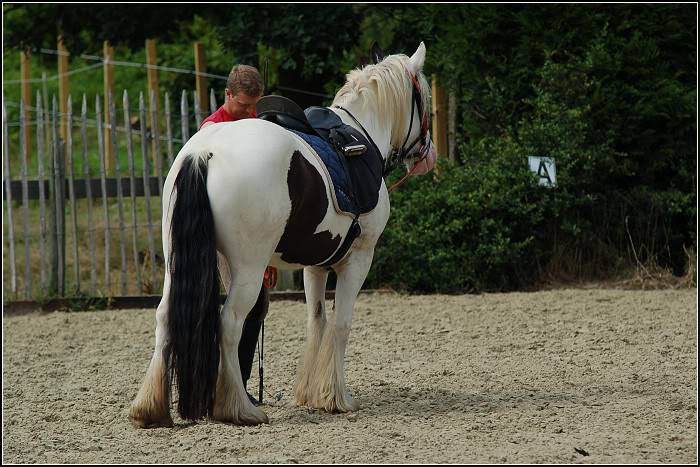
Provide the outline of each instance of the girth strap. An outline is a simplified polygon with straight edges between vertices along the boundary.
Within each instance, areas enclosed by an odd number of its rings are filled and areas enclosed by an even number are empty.
[[[323,263],[318,265],[321,267],[329,267],[337,263],[346,255],[355,239],[359,236],[362,230],[356,216],[353,220],[344,241],[332,257]]]

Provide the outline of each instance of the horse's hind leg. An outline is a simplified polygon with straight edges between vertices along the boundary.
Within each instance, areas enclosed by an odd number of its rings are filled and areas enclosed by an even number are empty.
[[[264,264],[261,268],[255,268],[253,273],[231,269],[233,278],[227,299],[221,312],[220,343],[220,362],[214,408],[214,418],[221,421],[233,423],[237,425],[255,425],[268,422],[268,417],[262,410],[252,404],[249,400],[243,384],[238,355],[238,349],[242,333],[243,324],[248,313],[256,302],[261,288]]]
[[[326,322],[325,301],[325,292],[328,272],[325,268],[307,267],[304,271],[304,285],[307,308],[307,336],[306,345],[295,388],[295,398],[298,405],[306,405],[317,389],[312,386],[315,381],[314,374],[316,370],[317,357]]]
[[[156,338],[155,349],[143,383],[136,397],[131,405],[129,419],[133,425],[139,428],[145,428],[165,426],[172,426],[173,422],[170,413],[170,382],[166,363],[163,357],[163,350],[167,340],[167,303],[170,285],[170,274],[166,271],[162,298],[156,312]]]
[[[344,369],[344,357],[351,327],[353,309],[358,294],[370,268],[373,252],[356,251],[344,264],[336,269],[338,279],[336,289],[334,308],[333,313],[329,314],[328,322],[324,331],[317,361],[314,386],[316,390],[308,405],[331,412],[345,412],[358,410],[359,405],[350,395],[346,388]]]

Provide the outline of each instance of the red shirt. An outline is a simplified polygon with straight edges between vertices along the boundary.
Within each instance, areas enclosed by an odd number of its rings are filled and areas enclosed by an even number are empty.
[[[240,119],[235,118],[225,110],[224,106],[222,105],[215,112],[201,122],[200,129],[205,123],[210,122],[218,123],[223,122],[227,122],[239,120]],[[256,113],[251,113],[248,118],[256,118]]]

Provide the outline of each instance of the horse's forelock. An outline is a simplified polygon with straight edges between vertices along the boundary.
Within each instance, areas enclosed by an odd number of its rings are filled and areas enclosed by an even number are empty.
[[[411,114],[412,98],[412,84],[411,79],[407,72],[410,68],[408,56],[401,54],[388,56],[379,63],[352,70],[347,75],[347,82],[338,92],[332,105],[344,105],[357,100],[361,100],[362,109],[368,111],[373,125],[380,124],[386,119],[393,123],[392,145],[401,145],[408,129],[409,122],[406,116]],[[421,91],[421,96],[424,112],[430,112],[430,91],[428,83],[422,72],[419,72],[417,77]],[[379,111],[386,112],[378,116]]]

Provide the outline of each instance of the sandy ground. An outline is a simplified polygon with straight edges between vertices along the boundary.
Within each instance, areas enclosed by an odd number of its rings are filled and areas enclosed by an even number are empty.
[[[360,295],[356,309],[346,360],[348,387],[363,406],[358,413],[333,415],[293,405],[293,383],[305,333],[305,306],[299,302],[272,302],[266,325],[266,410],[271,424],[258,427],[240,427],[208,421],[188,425],[175,416],[176,427],[138,431],[127,421],[128,407],[141,382],[152,351],[154,310],[133,310],[38,314],[3,318],[3,463],[586,463],[697,463],[697,325],[696,290],[628,291],[591,289],[524,293],[451,296]]]

